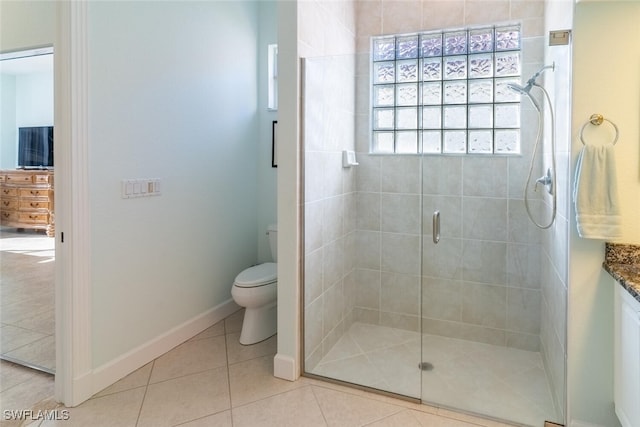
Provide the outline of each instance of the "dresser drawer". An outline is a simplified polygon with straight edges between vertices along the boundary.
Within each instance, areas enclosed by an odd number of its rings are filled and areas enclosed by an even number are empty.
[[[16,188],[12,188],[4,187],[0,189],[0,194],[1,196],[12,197],[16,197],[18,194],[18,189]]]
[[[19,198],[35,198],[39,199],[48,200],[49,194],[49,190],[40,188],[20,188],[18,194]]]
[[[7,174],[6,177],[6,183],[20,185],[29,184],[33,183],[32,176],[31,174]]]
[[[4,183],[6,180],[6,176],[4,174],[0,174],[0,184]]]
[[[37,174],[33,175],[33,183],[36,184],[48,184],[49,182],[49,175],[43,174]]]
[[[22,223],[31,224],[48,224],[48,213],[40,213],[32,212],[34,213],[24,212],[18,212],[18,221]]]
[[[49,204],[48,200],[40,200],[35,198],[33,199],[20,199],[18,206],[19,206],[19,210],[26,210],[24,211],[33,210],[49,210]],[[4,208],[4,205],[1,206]]]
[[[18,218],[17,211],[6,211],[2,210],[4,211],[0,211],[0,220],[3,222],[10,222],[17,221]]]
[[[9,198],[4,198],[0,199],[0,209],[5,210],[17,210],[19,204],[17,199]]]

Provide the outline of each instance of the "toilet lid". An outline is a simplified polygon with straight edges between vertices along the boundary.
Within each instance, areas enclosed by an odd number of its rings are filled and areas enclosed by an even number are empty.
[[[277,264],[272,262],[268,262],[248,268],[243,271],[236,277],[235,282],[236,286],[243,287],[255,287],[268,284],[277,280]]]

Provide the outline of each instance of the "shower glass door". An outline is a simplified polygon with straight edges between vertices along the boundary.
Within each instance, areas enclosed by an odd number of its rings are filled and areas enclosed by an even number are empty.
[[[517,165],[523,161],[522,157],[423,156],[423,177],[422,342],[422,399],[426,402],[532,426],[542,425],[556,416],[540,350],[541,295],[540,286],[540,234],[526,219],[520,194],[511,194],[508,185],[511,171],[518,171]],[[439,238],[434,238],[434,230],[439,232]]]
[[[558,385],[563,383],[563,378],[553,386],[549,367],[560,352],[548,346],[557,343],[550,321],[545,318],[551,296],[554,279],[549,253],[544,250],[545,236],[527,217],[523,197],[527,171],[532,158],[539,117],[531,104],[522,102],[515,92],[501,89],[500,85],[521,77],[501,78],[498,59],[503,53],[495,53],[493,84],[486,85],[492,94],[479,103],[473,90],[482,88],[487,77],[472,78],[474,60],[478,65],[483,61],[470,54],[467,59],[470,68],[462,101],[456,98],[453,89],[459,84],[456,75],[447,76],[447,69],[442,80],[443,96],[428,109],[442,112],[443,121],[438,123],[438,133],[445,133],[443,146],[429,147],[424,139],[423,151],[431,151],[420,156],[422,214],[421,265],[421,398],[424,402],[531,426],[543,425],[545,420],[562,422],[563,393]],[[510,63],[524,74],[530,69],[540,69],[544,46],[539,39],[521,41],[522,49]],[[495,127],[490,134],[489,148],[483,151],[474,132],[483,127]],[[469,129],[458,130],[458,123],[446,117],[466,102],[464,121]],[[500,146],[506,133],[517,136],[512,146],[519,148],[507,154]],[[447,147],[447,132],[463,134],[461,148]],[[534,210],[543,208],[546,201],[539,191],[530,204]],[[479,108],[494,113],[482,117]],[[443,62],[455,61],[444,56]],[[519,27],[509,28],[519,34]],[[539,158],[548,153],[538,153]]]

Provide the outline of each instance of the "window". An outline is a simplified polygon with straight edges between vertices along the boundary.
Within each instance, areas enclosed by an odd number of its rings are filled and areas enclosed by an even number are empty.
[[[278,71],[277,67],[278,53],[278,48],[277,44],[269,44],[268,47],[268,107],[269,110],[277,110],[278,106]]]
[[[520,84],[521,64],[521,35],[520,24],[378,37],[372,38],[371,73],[372,153],[491,154],[518,154],[520,150],[520,95],[508,87],[508,83]]]

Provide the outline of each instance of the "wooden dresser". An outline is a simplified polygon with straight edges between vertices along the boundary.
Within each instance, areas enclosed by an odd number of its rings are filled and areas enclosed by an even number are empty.
[[[49,170],[0,170],[0,224],[4,226],[22,228],[45,230],[48,236],[53,237],[55,232],[54,227],[54,172]]]

